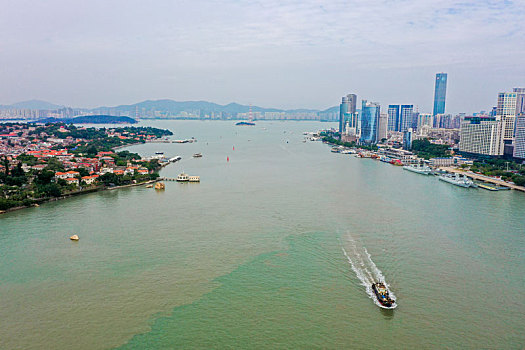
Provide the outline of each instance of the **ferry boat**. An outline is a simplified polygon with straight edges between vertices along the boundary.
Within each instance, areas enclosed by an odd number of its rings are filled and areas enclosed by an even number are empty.
[[[403,169],[409,171],[414,172],[420,174],[427,175],[431,174],[432,170],[431,168],[426,165],[422,164],[417,164],[415,165],[411,165],[403,166]]]
[[[187,182],[189,181],[189,177],[188,174],[184,173],[182,173],[177,176],[176,181],[181,182]]]
[[[439,180],[455,185],[460,187],[467,188],[471,187],[476,188],[479,186],[472,181],[472,180],[465,176],[460,175],[456,173],[454,174],[445,174],[438,176]]]
[[[395,308],[395,300],[394,300],[389,296],[389,292],[385,284],[381,282],[377,282],[372,284],[372,289],[374,292],[378,301],[383,307],[388,308]]]

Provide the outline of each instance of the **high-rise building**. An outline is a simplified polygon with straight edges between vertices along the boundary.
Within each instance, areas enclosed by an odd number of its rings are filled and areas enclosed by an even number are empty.
[[[400,114],[400,121],[399,130],[400,132],[404,132],[408,130],[408,128],[411,128],[413,123],[413,105],[401,105]]]
[[[500,116],[494,117],[467,117],[462,120],[460,131],[460,141],[459,148],[460,152],[478,155],[493,156],[500,156],[504,154],[504,144],[503,137],[504,125]]]
[[[433,116],[436,116],[438,114],[445,114],[446,87],[447,89],[447,73],[436,73],[435,90],[434,99]]]
[[[412,128],[408,128],[407,130],[403,132],[403,149],[408,150],[410,150],[412,147],[413,135],[413,130]]]
[[[521,114],[525,114],[525,88],[514,88],[513,91],[517,94],[516,99],[516,111],[515,115],[517,116]]]
[[[388,110],[388,130],[391,131],[399,131],[400,110],[400,106],[398,105],[389,105]]]
[[[377,140],[380,141],[387,138],[388,115],[387,113],[380,113],[378,128],[378,135]]]
[[[421,130],[424,125],[431,127],[433,126],[433,116],[430,114],[425,114],[421,113],[423,114],[419,114],[417,120],[417,130]]]
[[[339,131],[341,135],[344,133],[344,129],[347,121],[350,121],[350,127],[355,127],[355,125],[351,125],[356,123],[356,108],[357,96],[354,94],[349,94],[343,97],[340,106],[339,127]]]
[[[360,142],[363,144],[376,144],[378,140],[378,132],[380,112],[380,104],[373,102],[369,102],[366,100],[362,100],[362,106],[360,122],[361,122],[360,133],[361,133]]]
[[[525,160],[525,114],[521,114],[516,117],[516,129],[514,146],[513,153],[513,158],[519,158]]]
[[[504,92],[498,94],[498,102],[496,110],[496,115],[501,117],[504,124],[504,141],[508,144],[512,143],[514,136],[515,120],[516,112],[517,92]]]

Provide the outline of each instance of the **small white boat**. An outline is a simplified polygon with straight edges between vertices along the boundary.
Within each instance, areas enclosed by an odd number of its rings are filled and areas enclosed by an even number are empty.
[[[77,235],[73,235],[68,238],[71,238],[69,239],[73,241],[77,241],[79,240],[79,236]]]

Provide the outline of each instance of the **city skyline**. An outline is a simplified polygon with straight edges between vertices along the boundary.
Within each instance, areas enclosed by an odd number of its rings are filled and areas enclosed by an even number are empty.
[[[372,4],[333,2],[326,4],[310,1],[239,3],[233,1],[188,3],[157,2],[154,7],[138,2],[91,2],[89,6],[52,0],[44,4],[10,3],[8,9],[0,14],[4,29],[0,35],[3,45],[0,60],[0,78],[4,83],[0,89],[3,105],[34,98],[74,107],[113,106],[151,99],[168,98],[183,101],[207,99],[222,104],[234,101],[283,109],[303,108],[322,109],[339,104],[341,96],[351,91],[385,105],[395,101],[408,101],[421,111],[431,113],[433,100],[433,79],[435,72],[444,71],[450,74],[447,102],[447,113],[474,112],[496,105],[495,94],[521,84],[516,78],[525,75],[525,67],[515,64],[515,58],[524,56],[525,48],[515,43],[524,41],[523,19],[525,4],[515,2],[495,3],[491,1],[443,1],[437,4],[408,1],[382,1]]]

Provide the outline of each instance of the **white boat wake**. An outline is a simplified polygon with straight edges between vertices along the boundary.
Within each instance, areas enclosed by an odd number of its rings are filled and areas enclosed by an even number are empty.
[[[349,238],[347,248],[342,247],[343,252],[350,264],[352,269],[365,288],[368,295],[374,302],[378,306],[385,309],[392,309],[397,307],[397,302],[391,307],[387,308],[380,304],[375,295],[372,289],[372,284],[376,282],[383,282],[387,288],[392,299],[396,300],[395,296],[389,288],[381,271],[380,271],[372,260],[370,255],[365,247],[359,245],[351,238]]]

